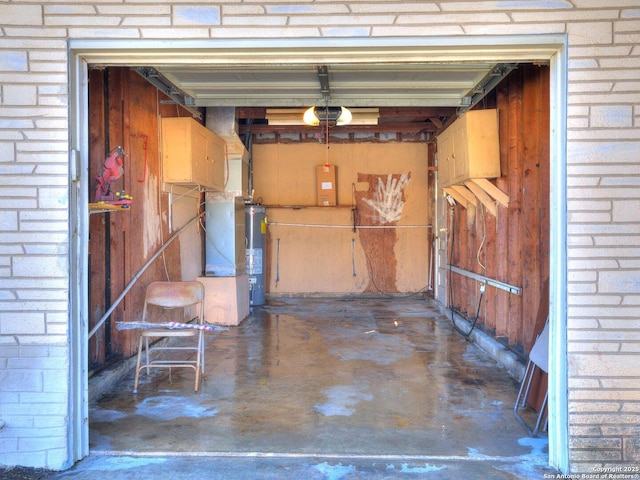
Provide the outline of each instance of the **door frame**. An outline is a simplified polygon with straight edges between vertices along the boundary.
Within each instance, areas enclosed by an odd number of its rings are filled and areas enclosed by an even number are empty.
[[[563,34],[544,35],[353,38],[323,38],[172,40],[168,42],[156,40],[88,39],[69,39],[70,146],[70,283],[70,372],[69,415],[70,420],[69,447],[71,464],[89,454],[88,435],[88,382],[87,378],[88,334],[88,274],[87,265],[88,243],[88,98],[87,79],[89,66],[151,66],[160,64],[243,65],[264,63],[275,57],[280,63],[299,64],[335,63],[347,60],[351,63],[372,64],[392,55],[395,62],[450,62],[477,61],[500,62],[550,62],[550,294],[549,303],[550,333],[549,356],[549,459],[551,466],[568,473],[569,465],[567,340],[566,335],[567,317],[567,180],[566,176],[567,108],[567,37]]]

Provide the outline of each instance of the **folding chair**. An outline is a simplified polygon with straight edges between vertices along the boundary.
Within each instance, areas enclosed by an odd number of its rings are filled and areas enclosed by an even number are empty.
[[[141,332],[139,343],[133,393],[137,393],[140,371],[146,369],[147,376],[151,368],[169,368],[171,373],[171,368],[192,368],[195,372],[195,385],[194,390],[198,391],[201,377],[204,373],[204,334],[203,329],[193,328],[183,328],[173,329],[164,325],[158,325],[158,328],[152,327]],[[163,312],[169,309],[182,309],[182,318],[191,318],[191,323],[203,324],[204,287],[199,281],[181,282],[169,282],[157,281],[152,283],[147,287],[143,312],[142,324],[163,323],[156,318],[150,318],[149,307],[153,305],[161,308]],[[161,345],[150,345],[150,340],[157,340],[166,337],[173,337],[194,338],[194,345],[186,346],[175,346],[169,343]],[[162,351],[185,351],[185,359],[170,359],[166,357],[175,355],[161,355]],[[195,361],[192,354],[188,356],[189,352],[195,353]],[[143,352],[145,357],[145,361],[142,365]]]
[[[531,392],[532,381],[537,368],[538,369],[548,374],[548,345],[549,341],[548,324],[548,318],[543,330],[538,337],[530,353],[527,366],[516,400],[514,408],[514,414],[516,418],[527,430],[531,437],[537,437],[540,431],[543,418],[545,418],[545,424],[541,427],[545,431],[547,425],[546,410],[548,399],[548,391],[546,391],[539,412],[535,425],[532,429],[521,416],[518,410],[526,408],[528,398]]]

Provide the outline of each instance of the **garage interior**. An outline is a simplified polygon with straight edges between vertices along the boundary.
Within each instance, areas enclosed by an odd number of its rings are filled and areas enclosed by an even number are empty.
[[[114,386],[93,395],[90,419],[92,452],[215,452],[390,455],[519,457],[535,453],[533,462],[545,466],[544,442],[529,438],[511,412],[519,384],[511,373],[466,338],[472,328],[485,334],[524,364],[548,316],[549,200],[549,68],[543,64],[466,64],[303,65],[212,67],[157,65],[146,67],[91,67],[89,71],[90,178],[99,177],[115,148],[122,147],[122,175],[109,186],[132,201],[124,206],[94,202],[90,207],[90,386],[124,364],[125,376]],[[200,392],[192,392],[190,372],[154,372],[133,396],[131,360],[135,358],[139,333],[134,329],[119,330],[118,323],[139,320],[146,286],[154,280],[189,280],[201,279],[212,299],[204,318],[228,328],[207,336],[207,373]],[[256,288],[242,264],[248,256],[244,236],[240,236],[241,258],[231,273],[207,275],[207,247],[226,242],[202,216],[209,199],[234,204],[239,196],[244,204],[264,207],[262,268],[265,301],[248,305]],[[439,140],[466,112],[492,110],[497,117],[499,173],[480,182],[454,181],[442,188],[442,160],[438,155]],[[192,180],[167,181],[163,119],[178,117],[203,125],[224,141],[223,176],[204,185]],[[347,106],[354,113],[351,124],[308,126],[299,121],[306,108]],[[318,166],[335,166],[335,202],[319,198]],[[541,372],[535,381],[528,419],[534,418],[544,395],[546,377]]]

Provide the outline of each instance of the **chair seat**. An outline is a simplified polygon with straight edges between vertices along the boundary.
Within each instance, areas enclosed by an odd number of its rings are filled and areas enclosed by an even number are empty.
[[[142,331],[141,335],[144,337],[167,337],[171,336],[176,337],[185,337],[196,336],[199,332],[196,330],[181,330],[167,329],[161,330],[151,329]]]

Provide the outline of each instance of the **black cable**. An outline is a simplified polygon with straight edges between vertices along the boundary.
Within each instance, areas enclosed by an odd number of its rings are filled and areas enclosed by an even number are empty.
[[[455,230],[453,221],[455,217],[455,207],[451,205],[451,222],[450,226],[451,234],[451,246],[449,252],[449,306],[451,313],[451,322],[454,329],[468,340],[477,323],[484,293],[484,288],[481,288],[481,290],[476,313],[475,317],[471,323],[471,327],[467,333],[458,326],[455,321],[454,313],[458,313],[454,311],[453,290],[452,281],[453,275],[452,266],[453,254],[455,243]],[[462,315],[461,316],[467,321],[470,321]]]

